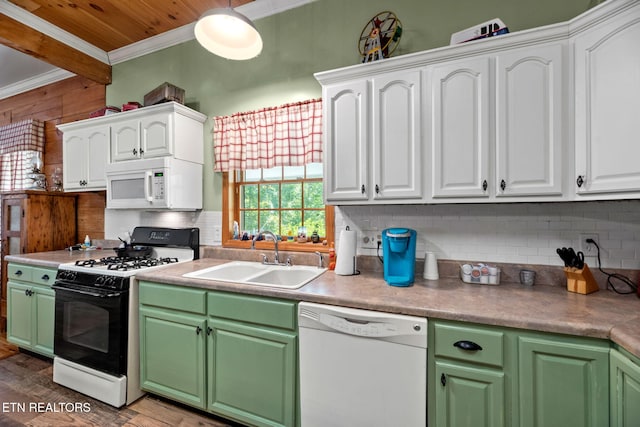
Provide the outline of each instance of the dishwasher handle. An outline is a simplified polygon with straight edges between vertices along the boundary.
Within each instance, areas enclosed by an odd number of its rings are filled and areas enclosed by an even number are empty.
[[[308,318],[324,326],[328,329],[338,332],[356,336],[376,338],[383,338],[403,335],[414,334],[422,332],[422,326],[417,323],[408,328],[397,325],[391,322],[381,322],[373,320],[359,319],[346,316],[340,316],[326,313],[312,314],[302,311],[299,316]]]

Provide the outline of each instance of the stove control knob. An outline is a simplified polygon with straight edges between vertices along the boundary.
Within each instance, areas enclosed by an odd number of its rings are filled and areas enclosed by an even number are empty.
[[[116,283],[116,280],[118,280],[114,277],[107,277],[105,281],[105,286],[111,288],[113,288]]]
[[[106,280],[106,276],[98,276],[95,281],[95,284],[98,286],[103,286]]]

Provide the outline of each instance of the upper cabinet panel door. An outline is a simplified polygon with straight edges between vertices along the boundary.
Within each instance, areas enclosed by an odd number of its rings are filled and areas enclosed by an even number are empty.
[[[88,181],[87,188],[97,189],[102,188],[106,188],[106,166],[109,162],[109,152],[110,142],[109,127],[103,126],[89,131],[86,142],[88,155],[86,176]]]
[[[367,200],[371,190],[367,186],[368,173],[367,168],[367,109],[368,101],[366,80],[351,82],[325,87],[323,96],[324,120],[324,134],[325,196],[327,202]]]
[[[487,196],[489,141],[490,109],[490,62],[488,57],[482,57],[436,65],[431,71],[431,105],[432,173],[433,197],[480,197]]]
[[[563,93],[563,44],[556,44],[544,46],[527,48],[499,54],[496,59],[496,196],[550,195],[561,194],[562,154],[562,144],[565,133],[562,127],[565,95]]]
[[[140,150],[140,121],[137,119],[133,119],[125,121],[113,123],[111,127],[111,139],[112,161],[117,161],[137,159],[141,157]]]
[[[421,74],[418,69],[404,72],[394,72],[372,79],[372,94],[373,168],[373,199],[393,199],[422,198],[422,157],[420,123],[421,87],[420,82]]]
[[[640,144],[638,144],[640,132],[640,5],[636,5],[621,14],[575,36],[575,74],[576,110],[575,127],[576,149],[576,186],[577,194],[640,191]]]
[[[173,129],[173,115],[164,113],[166,114],[159,114],[147,117],[141,119],[141,156],[146,158],[172,155],[173,142],[172,140],[174,132]]]

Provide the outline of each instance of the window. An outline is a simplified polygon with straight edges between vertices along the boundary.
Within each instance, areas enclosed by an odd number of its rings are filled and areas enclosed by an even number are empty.
[[[255,169],[225,173],[225,192],[229,197],[223,198],[224,212],[229,212],[229,217],[222,222],[230,224],[229,231],[232,227],[233,221],[237,221],[239,226],[239,237],[235,239],[230,230],[224,238],[224,246],[237,247],[250,247],[250,242],[241,238],[249,239],[260,230],[268,230],[282,237],[282,241],[288,251],[329,250],[329,244],[333,242],[333,208],[324,206],[323,196],[322,163],[312,163],[305,166],[282,166],[266,169]],[[319,245],[309,242],[313,231],[318,233],[321,242],[327,240],[327,245]],[[305,227],[308,243],[302,243],[297,240],[300,227]]]

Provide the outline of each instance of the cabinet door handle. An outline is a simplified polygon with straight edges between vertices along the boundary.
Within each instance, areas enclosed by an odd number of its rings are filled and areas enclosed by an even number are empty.
[[[210,327],[207,327],[207,335],[211,335],[211,334],[213,331],[214,330]]]
[[[137,155],[138,152],[136,148],[134,148],[133,151],[133,155]]]
[[[140,152],[141,157],[144,153],[144,151],[141,147]]]
[[[484,180],[482,184],[482,187],[483,191],[486,191],[488,187],[488,183],[487,180]]]
[[[29,296],[29,297],[33,295],[33,291],[29,289],[26,289],[25,292],[25,296]]]
[[[481,346],[476,343],[472,341],[461,340],[454,343],[453,346],[467,351],[478,351],[483,349]]]
[[[501,180],[500,187],[502,191],[505,191],[506,185],[506,184],[505,180]]]
[[[197,326],[196,330],[196,334],[198,335],[202,332],[202,328],[198,326]]]
[[[377,194],[381,193],[380,192],[379,184],[378,186],[376,183],[375,188],[376,195]]]
[[[580,188],[581,188],[585,181],[584,182],[584,177],[583,175],[579,175],[577,178],[576,183],[579,189]]]
[[[440,379],[441,385],[444,386],[446,385],[446,377],[444,373],[442,373]]]
[[[361,189],[361,193],[364,194],[365,194],[365,186],[366,185],[362,184]]]

